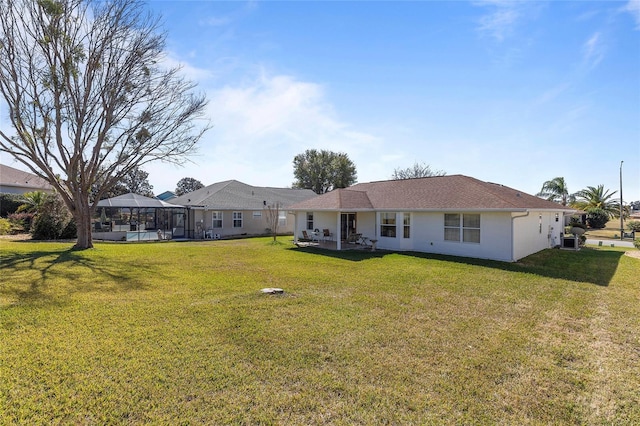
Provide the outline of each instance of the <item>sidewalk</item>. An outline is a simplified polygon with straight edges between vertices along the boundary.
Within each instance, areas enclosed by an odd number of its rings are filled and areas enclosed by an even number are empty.
[[[602,242],[602,246],[606,246],[610,247],[612,244],[616,247],[629,247],[633,248],[634,246],[632,241],[626,240],[601,239],[588,239],[586,240],[586,244],[591,245],[601,245],[598,243]]]

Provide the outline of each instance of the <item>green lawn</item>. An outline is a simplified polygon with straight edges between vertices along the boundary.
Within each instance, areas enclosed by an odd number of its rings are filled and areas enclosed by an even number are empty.
[[[613,219],[608,221],[604,228],[600,229],[588,229],[585,235],[587,238],[596,239],[620,239],[620,219]],[[623,228],[625,232],[631,232],[627,227],[629,219],[623,221]]]
[[[276,246],[266,238],[184,243],[99,244],[91,251],[70,251],[71,243],[0,242],[0,424],[400,424],[639,424],[640,417],[640,261],[617,249],[547,250],[515,264],[419,254],[331,252],[294,248],[285,237]],[[261,295],[262,287],[284,287],[283,296]]]

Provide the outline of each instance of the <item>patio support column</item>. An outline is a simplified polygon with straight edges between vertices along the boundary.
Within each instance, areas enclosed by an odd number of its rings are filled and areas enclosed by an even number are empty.
[[[294,211],[294,244],[297,244],[298,242],[298,233],[297,235],[298,229],[298,213],[300,213],[296,211],[295,213]]]
[[[336,229],[334,234],[336,237],[336,247],[339,252],[341,249],[341,212],[339,211],[337,212]]]

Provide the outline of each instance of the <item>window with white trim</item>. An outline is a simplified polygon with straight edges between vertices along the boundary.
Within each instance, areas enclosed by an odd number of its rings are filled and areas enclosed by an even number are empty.
[[[382,212],[384,213],[380,213],[380,236],[385,237],[396,238],[396,213]]]
[[[261,219],[262,217],[262,211],[253,211],[253,218],[256,219]]]
[[[314,216],[313,212],[307,212],[306,215],[306,229],[309,230],[313,230],[314,228]]]
[[[463,242],[480,243],[480,214],[463,214]]]
[[[474,243],[480,243],[480,214],[444,214],[444,241],[452,241]]]
[[[281,226],[286,226],[287,222],[287,212],[282,210],[281,209],[278,213],[278,225]]]
[[[407,239],[410,238],[411,217],[410,213],[404,213],[403,216],[403,238]]]
[[[444,241],[460,241],[460,214],[444,214]]]
[[[233,228],[242,228],[243,226],[243,221],[242,212],[233,212]]]
[[[221,211],[213,211],[212,214],[212,227],[215,228],[222,228],[223,226],[223,212]]]

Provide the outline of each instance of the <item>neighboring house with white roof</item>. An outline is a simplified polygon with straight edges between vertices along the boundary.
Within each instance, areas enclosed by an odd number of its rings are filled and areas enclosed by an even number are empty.
[[[52,192],[54,191],[53,187],[45,180],[35,175],[6,165],[0,164],[0,193],[18,194],[22,194],[35,191]]]
[[[187,229],[186,235],[190,238],[218,238],[243,235],[263,235],[267,233],[269,225],[266,218],[266,208],[277,203],[281,206],[278,230],[279,234],[292,234],[294,229],[292,217],[287,215],[288,207],[293,204],[310,199],[317,195],[312,190],[300,189],[261,187],[253,186],[234,180],[229,180],[210,185],[197,190],[169,200],[170,203],[186,206],[188,210],[186,223]]]
[[[328,229],[331,234],[339,237],[334,240],[339,251],[352,234],[360,234],[370,240],[376,240],[376,248],[403,251],[413,251],[506,261],[514,261],[544,249],[561,245],[564,225],[564,215],[571,214],[573,209],[525,193],[508,187],[461,175],[452,175],[424,178],[361,183],[344,189],[339,189],[290,206],[288,210],[295,215],[294,241],[298,241],[304,231]]]

